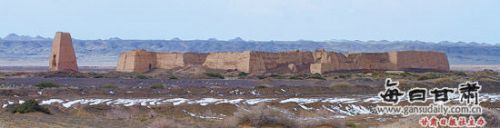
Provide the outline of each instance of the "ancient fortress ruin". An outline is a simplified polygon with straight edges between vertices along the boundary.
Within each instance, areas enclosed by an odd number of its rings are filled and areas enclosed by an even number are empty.
[[[167,52],[150,52],[143,50],[135,50],[121,53],[116,70],[123,72],[147,72],[156,69],[169,69],[182,68],[194,66],[212,69],[237,71],[255,74],[270,73],[320,73],[351,71],[449,71],[448,59],[444,53],[423,51],[400,51],[380,53],[361,53],[345,54],[334,52],[328,52],[324,50],[312,51],[265,52],[252,51],[236,52],[189,53]],[[64,32],[57,32],[52,43],[52,49],[49,61],[49,71],[78,72],[77,62],[70,33]]]
[[[449,71],[449,66],[447,57],[444,53],[421,51],[400,51],[380,53],[361,53],[345,54],[334,52],[328,52],[323,50],[313,51],[265,52],[250,51],[238,52],[224,52],[202,53],[153,52],[141,50],[134,50],[121,53],[117,67],[117,71],[128,72],[146,72],[155,69],[170,69],[187,67],[192,66],[200,66],[211,69],[230,70],[256,74],[267,73],[321,73],[351,71]]]

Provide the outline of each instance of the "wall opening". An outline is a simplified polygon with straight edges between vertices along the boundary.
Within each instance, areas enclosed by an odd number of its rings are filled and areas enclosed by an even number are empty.
[[[56,55],[53,55],[51,64],[54,68],[56,65]]]

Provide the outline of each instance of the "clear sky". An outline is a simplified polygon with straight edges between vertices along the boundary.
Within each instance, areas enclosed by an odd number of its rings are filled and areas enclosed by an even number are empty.
[[[3,37],[11,32],[23,35],[39,35],[51,38],[56,31],[64,31],[71,32],[73,37],[80,39],[106,39],[110,37],[118,37],[126,39],[169,39],[176,37],[183,39],[203,39],[214,38],[225,40],[240,37],[249,40],[297,40],[301,39],[318,41],[334,39],[361,40],[392,40],[451,41],[481,42],[495,44],[500,43],[500,0],[0,0],[0,36]]]

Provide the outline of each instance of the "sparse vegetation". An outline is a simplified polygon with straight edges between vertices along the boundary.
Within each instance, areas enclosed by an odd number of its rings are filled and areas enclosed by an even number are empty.
[[[437,85],[456,85],[459,83],[457,82],[451,78],[447,77],[442,77],[444,78],[438,78],[434,80],[433,81],[434,84]]]
[[[136,78],[141,79],[149,79],[149,77],[141,74],[140,74],[136,76]]]
[[[37,89],[51,88],[55,88],[60,87],[60,86],[54,83],[45,81],[43,82],[41,82],[35,85],[35,87],[39,88]]]
[[[194,127],[195,124],[179,120],[169,119],[157,119],[150,124],[148,128],[183,128]],[[198,127],[202,127],[200,126],[195,126]]]
[[[258,89],[271,88],[274,86],[267,84],[259,84],[260,85],[256,85],[254,88]]]
[[[91,76],[89,77],[96,78],[104,78],[105,77],[104,73],[99,73],[91,72],[87,74]]]
[[[297,115],[286,110],[267,106],[260,103],[259,105],[251,107],[247,109],[240,109],[233,114],[233,116],[226,118],[222,121],[223,123],[222,127],[270,127],[291,128],[295,128],[318,127],[322,126],[329,127],[342,127],[343,123],[336,120],[328,119],[316,119],[312,120],[304,119]]]
[[[50,112],[47,108],[40,106],[36,100],[31,99],[31,100],[26,101],[23,103],[19,105],[15,106],[15,107],[12,111],[12,113],[26,113],[37,112],[41,112],[46,114],[50,114]]]
[[[279,74],[272,74],[268,77],[271,77],[277,79],[285,79],[287,78]]]
[[[338,78],[345,79],[349,79],[353,76],[350,74],[342,74],[338,76]]]
[[[173,76],[168,76],[168,79],[178,79],[178,77],[171,75]]]
[[[440,76],[434,73],[423,73],[425,74],[421,74],[417,79],[418,80],[426,80],[440,78]]]
[[[241,72],[237,75],[241,78],[242,77],[247,77],[248,75],[249,74],[245,72]]]
[[[341,82],[339,83],[333,83],[330,87],[334,88],[343,89],[349,89],[347,88],[351,87],[355,86],[350,83],[346,82]]]
[[[482,116],[486,119],[489,126],[494,127],[500,127],[500,112],[497,110],[491,109],[485,108],[487,109],[483,109],[483,114],[480,116]]]
[[[461,71],[457,71],[452,73],[457,76],[466,77],[467,75],[465,72]]]
[[[308,78],[313,79],[326,80],[321,74],[317,73],[313,74]]]
[[[263,79],[267,78],[267,77],[263,75],[260,75],[256,77],[259,79]]]
[[[213,72],[206,72],[205,75],[209,77],[214,78],[224,79],[225,78],[222,74]]]
[[[105,84],[101,87],[103,88],[112,89],[112,88],[116,88],[118,87],[112,84]]]
[[[258,127],[274,126],[289,127],[293,127],[297,126],[296,122],[292,119],[290,118],[291,116],[292,118],[291,113],[287,112],[287,113],[279,111],[278,109],[272,108],[263,105],[260,105],[252,107],[247,111],[243,110],[238,111],[234,113],[233,117],[228,118],[224,121],[226,127],[239,127],[243,126]]]
[[[289,79],[298,80],[302,80],[303,78],[299,76],[295,75],[291,76],[290,75]]]
[[[350,122],[349,122],[347,124],[346,122],[346,127],[349,128],[362,128],[354,123]]]
[[[152,84],[150,88],[153,89],[163,89],[164,87],[164,85],[162,84],[153,84],[153,86]]]

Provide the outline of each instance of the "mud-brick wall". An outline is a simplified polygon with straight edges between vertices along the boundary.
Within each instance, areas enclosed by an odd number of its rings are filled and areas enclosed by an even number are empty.
[[[249,72],[249,68],[250,52],[220,52],[216,53],[209,53],[206,58],[205,63],[204,61],[203,66],[209,68],[213,69],[230,70],[235,70],[243,72]]]
[[[185,66],[184,63],[184,57],[183,53],[156,53],[156,67],[162,69],[171,69],[173,68]]]
[[[292,51],[290,52],[281,52],[277,53],[263,52],[251,52],[250,65],[250,72],[253,73],[263,73],[271,71],[272,72],[277,72],[281,73],[286,72],[290,72],[293,70],[298,70],[298,72],[301,72],[305,70],[308,72],[310,70],[309,67],[310,64],[314,63],[314,59],[312,53],[313,52]]]
[[[189,53],[184,53],[183,56],[183,60],[184,66],[198,65],[202,65],[206,60],[208,55],[208,53],[195,53],[187,52]]]
[[[358,53],[354,54],[349,54],[347,57],[347,63],[345,64],[352,65],[351,70],[394,70],[396,69],[396,65],[392,63],[391,64],[390,58],[388,53]]]
[[[396,58],[394,59],[390,59],[396,63],[398,70],[408,71],[419,70],[445,71],[449,71],[449,63],[447,57],[444,53],[437,52],[417,51],[401,51],[397,52],[390,52],[391,58]]]
[[[133,72],[134,70],[134,62],[135,58],[133,50],[128,52],[122,52],[119,57],[118,63],[116,69],[117,71],[124,72]]]
[[[170,53],[156,53],[156,68],[163,69],[171,69],[179,67],[189,66],[196,65],[202,65],[205,61],[208,54],[204,53],[178,53],[172,52]]]
[[[352,62],[349,62],[344,54],[333,52],[314,52],[315,63],[310,65],[310,69],[311,73],[321,73],[337,71],[341,71],[352,70],[353,67]]]
[[[119,59],[117,67],[117,71],[128,72],[146,72],[150,70],[155,68],[156,62],[156,53],[152,52],[148,52],[141,50],[135,50],[137,51],[124,52],[120,55],[120,59]]]

